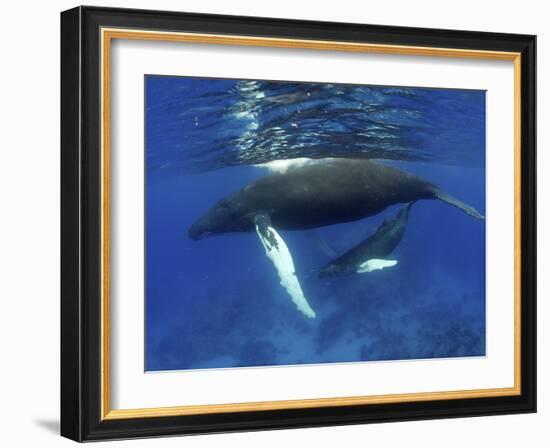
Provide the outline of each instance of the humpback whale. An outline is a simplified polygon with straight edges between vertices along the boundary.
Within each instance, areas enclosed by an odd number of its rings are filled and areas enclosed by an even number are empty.
[[[212,235],[233,232],[253,232],[255,228],[255,219],[260,213],[269,218],[274,228],[284,230],[301,230],[354,221],[378,214],[390,205],[424,199],[430,200],[438,199],[450,204],[478,219],[483,219],[482,215],[472,207],[443,192],[433,184],[421,178],[383,164],[364,159],[340,159],[334,158],[289,168],[283,173],[271,174],[257,180],[218,202],[190,227],[188,233],[189,237],[196,240]]]
[[[218,202],[192,224],[188,231],[188,236],[195,241],[209,236],[234,232],[256,232],[268,256],[276,267],[282,284],[291,296],[298,309],[308,317],[316,316],[307,302],[298,281],[290,252],[278,230],[301,230],[354,221],[378,214],[390,205],[421,200],[441,200],[478,219],[484,218],[477,210],[442,191],[435,185],[421,178],[384,164],[365,159],[332,158],[306,161],[302,160],[293,167],[291,162],[285,169],[257,180]]]
[[[356,273],[363,273],[386,268],[396,265],[398,260],[389,260],[387,258],[399,244],[402,238],[407,225],[409,213],[413,202],[410,202],[401,208],[397,215],[392,219],[388,221],[385,220],[378,228],[375,233],[359,244],[325,266],[318,273],[319,277],[340,276],[348,275]]]

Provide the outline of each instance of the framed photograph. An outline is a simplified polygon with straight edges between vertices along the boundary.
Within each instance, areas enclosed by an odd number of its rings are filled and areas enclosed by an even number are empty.
[[[80,7],[61,13],[61,141],[62,323],[61,434],[76,441],[536,412],[535,36],[88,7]]]

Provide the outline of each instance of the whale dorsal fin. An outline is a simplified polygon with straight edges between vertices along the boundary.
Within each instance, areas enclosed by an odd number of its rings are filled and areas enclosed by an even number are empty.
[[[372,259],[370,259],[360,264],[356,272],[359,273],[368,273],[373,271],[380,270],[390,267],[394,266],[399,262],[396,260]]]
[[[265,250],[268,257],[274,265],[278,273],[281,284],[286,290],[299,311],[309,318],[315,318],[316,314],[309,304],[303,293],[303,291],[296,275],[293,260],[287,245],[279,234],[271,225],[271,221],[267,215],[262,214],[255,217],[255,223],[256,231]]]

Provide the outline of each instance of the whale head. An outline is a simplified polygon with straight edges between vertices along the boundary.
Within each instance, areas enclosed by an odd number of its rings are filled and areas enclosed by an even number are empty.
[[[190,227],[188,231],[188,236],[194,240],[198,240],[218,234],[248,230],[244,228],[243,220],[241,215],[233,204],[227,200],[222,200],[197,219]]]

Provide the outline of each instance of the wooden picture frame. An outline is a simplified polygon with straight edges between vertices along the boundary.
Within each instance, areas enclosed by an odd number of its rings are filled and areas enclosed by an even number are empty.
[[[302,427],[533,412],[536,408],[536,163],[535,157],[536,97],[536,36],[523,35],[288,20],[88,7],[79,7],[61,13],[61,321],[61,435],[79,441]],[[110,395],[110,232],[110,44],[116,39],[181,42],[261,48],[269,47],[426,56],[514,61],[515,138],[515,290],[514,387],[507,388],[312,399],[212,405],[150,408],[120,410],[110,408]]]

